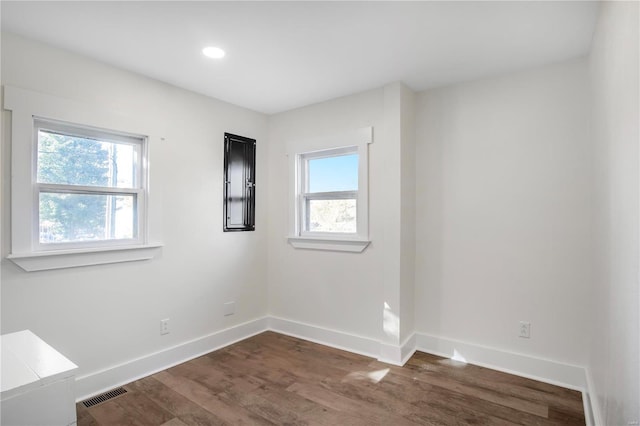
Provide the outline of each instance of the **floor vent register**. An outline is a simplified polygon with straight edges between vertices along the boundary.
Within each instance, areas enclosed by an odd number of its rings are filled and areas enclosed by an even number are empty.
[[[107,401],[116,397],[123,394],[128,393],[123,387],[119,387],[119,388],[112,390],[86,400],[82,402],[84,406],[88,408]]]

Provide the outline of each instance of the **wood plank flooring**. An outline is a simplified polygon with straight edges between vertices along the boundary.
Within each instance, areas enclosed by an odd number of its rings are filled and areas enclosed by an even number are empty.
[[[266,332],[251,338],[124,386],[128,393],[89,408],[77,403],[78,425],[155,425],[174,426],[197,425],[393,425],[449,425],[472,424],[501,425],[585,425],[581,393],[555,386],[418,352],[402,367],[391,366],[366,357],[271,332]]]

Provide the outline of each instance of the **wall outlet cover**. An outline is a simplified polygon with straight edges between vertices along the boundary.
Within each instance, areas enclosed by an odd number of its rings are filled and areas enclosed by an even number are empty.
[[[235,301],[232,301],[224,303],[223,308],[223,312],[224,316],[229,316],[234,314],[235,312]]]
[[[167,319],[162,319],[160,322],[160,334],[162,335],[169,334],[169,318],[165,318]]]
[[[519,324],[519,337],[524,338],[530,338],[530,332],[531,324],[528,322],[524,321],[520,321]]]

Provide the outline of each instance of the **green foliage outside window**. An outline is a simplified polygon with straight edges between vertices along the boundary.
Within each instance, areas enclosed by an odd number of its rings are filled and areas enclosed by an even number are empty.
[[[112,144],[84,138],[40,131],[38,141],[38,183],[45,183],[108,187],[117,174],[115,150],[109,149]],[[110,197],[97,195],[62,193],[44,193],[40,193],[40,242],[78,241],[104,238],[106,216]]]

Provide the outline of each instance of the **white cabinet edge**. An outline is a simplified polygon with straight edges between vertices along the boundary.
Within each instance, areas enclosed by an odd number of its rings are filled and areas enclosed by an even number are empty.
[[[2,349],[2,364],[1,399],[4,401],[50,384],[69,379],[74,380],[74,376],[78,366],[45,342],[29,330],[18,331],[0,336],[0,345]]]

